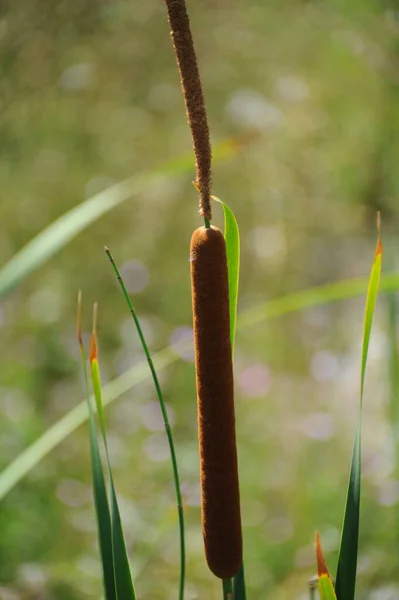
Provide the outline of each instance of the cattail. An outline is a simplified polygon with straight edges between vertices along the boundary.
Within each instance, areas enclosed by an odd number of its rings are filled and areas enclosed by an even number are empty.
[[[237,573],[242,563],[242,543],[234,407],[234,392],[229,310],[228,277],[225,240],[220,230],[214,226],[197,228],[192,235],[190,253],[194,331],[199,437],[202,519],[206,558],[211,571],[221,579],[231,578]]]

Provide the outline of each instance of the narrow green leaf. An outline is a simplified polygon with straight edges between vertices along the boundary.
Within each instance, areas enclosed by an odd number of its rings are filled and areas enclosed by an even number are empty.
[[[59,444],[89,418],[85,399],[57,421],[10,463],[0,474],[0,500],[6,496],[24,476],[28,473]],[[149,377],[147,361],[142,361],[106,385],[103,390],[103,406],[107,405],[141,382]],[[177,361],[178,357],[171,347],[154,354],[153,359],[158,372]],[[89,398],[92,404],[95,400],[93,395]]]
[[[109,456],[103,407],[101,388],[100,372],[98,362],[98,358],[96,328],[96,309],[95,307],[93,330],[90,353],[91,373],[92,384],[102,433],[105,450],[110,485],[111,507],[112,555],[113,553],[113,565],[115,577],[115,586],[118,600],[135,600],[136,598],[123,531]]]
[[[233,212],[225,203],[215,196],[211,197],[222,205],[224,213],[224,235],[226,243],[226,249],[228,269],[229,298],[230,318],[230,335],[233,357],[234,353],[236,328],[239,281],[240,255],[240,240],[238,224]],[[246,600],[245,570],[243,562],[239,571],[234,577],[232,581],[232,591],[234,596],[234,600]]]
[[[321,600],[337,600],[337,596],[336,596],[332,580],[328,575],[322,575],[319,579],[319,586],[320,596]]]
[[[113,552],[115,575],[115,583],[117,591],[117,597],[121,600],[134,600],[136,599],[125,542],[117,499],[113,481],[111,476],[111,480],[112,534]]]
[[[106,433],[104,413],[101,390],[100,376],[98,362],[97,360],[91,360],[91,375],[93,390],[96,406],[98,416],[103,439],[105,445],[106,441]]]
[[[215,196],[211,197],[222,205],[224,213],[224,235],[226,242],[226,247],[228,270],[229,294],[230,320],[230,334],[232,349],[234,354],[237,313],[238,294],[239,282],[240,252],[240,239],[237,221],[233,212],[225,203]]]
[[[81,353],[81,357],[84,375],[89,421],[91,459],[93,486],[93,492],[96,512],[98,533],[103,575],[104,590],[106,600],[117,600],[115,585],[115,578],[113,562],[111,520],[105,481],[102,466],[99,450],[94,416],[89,391],[86,354],[82,338],[81,315],[82,296],[79,291],[78,302],[77,331],[78,341]]]
[[[46,262],[80,233],[102,216],[143,190],[153,183],[159,185],[159,180],[163,178],[169,178],[192,171],[192,158],[191,154],[167,162],[164,166],[129,178],[82,202],[55,220],[16,253],[0,270],[0,300],[32,272]],[[214,151],[214,159],[219,160],[233,156],[239,152],[240,146],[233,140],[227,140],[217,146]]]
[[[364,320],[361,366],[360,395],[359,409],[351,467],[340,549],[335,587],[338,600],[354,600],[355,592],[358,549],[360,506],[361,478],[361,424],[364,388],[364,384],[372,323],[380,280],[382,261],[382,246],[379,238],[369,279]]]
[[[361,376],[361,404],[363,399],[364,383],[366,368],[369,344],[372,323],[380,280],[382,263],[382,246],[380,240],[378,240],[375,256],[369,280],[366,303],[362,351]]]
[[[175,491],[179,523],[180,549],[180,576],[178,596],[179,600],[183,600],[184,596],[186,564],[185,537],[184,515],[179,473],[171,426],[170,425],[168,414],[157,372],[137,314],[133,306],[121,275],[109,249],[106,246],[105,251],[109,259],[121,289],[138,334],[142,347],[153,381],[163,419],[169,446]]]
[[[106,600],[116,600],[115,577],[113,559],[113,549],[111,523],[111,519],[105,483],[98,446],[93,410],[90,407],[89,412],[90,434],[90,440],[92,463],[93,488],[97,520],[99,540],[103,572]]]

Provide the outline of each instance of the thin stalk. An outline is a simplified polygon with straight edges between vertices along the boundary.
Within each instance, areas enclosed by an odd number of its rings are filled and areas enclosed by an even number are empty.
[[[134,309],[120,273],[109,249],[105,246],[105,251],[113,268],[133,319],[143,350],[147,360],[156,391],[164,423],[170,451],[174,482],[179,522],[180,540],[180,572],[179,595],[179,600],[183,600],[184,595],[185,573],[185,565],[186,561],[185,556],[184,518],[179,476],[175,450],[171,428],[161,388],[150,352],[147,344],[137,315]]]
[[[316,593],[318,590],[318,579],[317,574],[316,576],[311,578],[308,583],[309,587],[309,590],[310,600],[316,600]]]
[[[246,595],[245,570],[244,566],[244,562],[243,562],[238,573],[234,576],[233,581],[233,586],[234,596],[236,600],[246,600],[247,596]]]
[[[398,446],[399,438],[399,426],[398,422],[399,410],[398,404],[399,396],[399,355],[396,336],[398,318],[398,314],[396,295],[391,293],[386,296],[388,315],[388,358],[389,380],[389,419],[395,451],[395,459],[397,462],[397,454],[396,450]]]
[[[231,578],[227,578],[222,580],[223,592],[223,600],[234,600],[233,583]]]

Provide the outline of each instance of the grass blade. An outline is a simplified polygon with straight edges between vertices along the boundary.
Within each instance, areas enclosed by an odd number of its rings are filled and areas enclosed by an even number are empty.
[[[164,177],[168,178],[192,171],[192,158],[191,154],[170,161],[160,168],[131,177],[82,202],[55,220],[22,248],[0,269],[0,300],[31,273],[46,262],[80,233],[99,218],[108,212],[144,189],[149,185]],[[214,158],[218,160],[233,156],[239,151],[241,145],[236,140],[230,139],[216,146],[214,152]]]
[[[269,320],[306,309],[356,297],[362,295],[367,289],[367,278],[359,278],[316,287],[293,293],[262,303],[239,314],[237,320],[237,328],[242,329]],[[47,455],[76,429],[88,419],[86,403],[84,399],[80,404],[72,409],[50,427],[46,431],[11,462],[0,474],[0,500],[28,473]],[[149,375],[147,361],[143,361],[106,385],[103,390],[103,405],[105,406],[118,398],[124,393],[146,379]],[[170,346],[153,355],[154,366],[158,372],[179,360],[177,355]],[[399,275],[394,273],[381,277],[380,291],[392,292],[399,289]]]
[[[98,360],[98,349],[96,329],[97,311],[97,306],[95,304],[93,318],[93,330],[92,334],[90,355],[91,377],[92,383],[97,409],[105,450],[110,485],[111,507],[111,520],[113,568],[114,570],[116,595],[119,600],[136,600],[135,592],[131,574],[120,514],[113,478],[109,456],[103,407],[99,367]]]
[[[93,488],[97,520],[98,531],[103,573],[106,600],[117,600],[115,585],[115,577],[113,559],[113,552],[111,519],[104,477],[98,446],[94,414],[88,400],[89,407],[90,443],[91,450],[92,468]]]
[[[115,578],[113,562],[112,541],[111,520],[105,481],[104,477],[98,445],[94,414],[90,398],[86,362],[86,355],[83,343],[81,331],[81,293],[79,293],[78,302],[78,340],[80,348],[84,374],[89,418],[91,458],[93,486],[93,490],[97,521],[98,533],[103,573],[104,588],[106,600],[117,600],[115,585]]]
[[[361,366],[360,397],[359,409],[348,489],[343,528],[338,563],[336,582],[336,592],[338,600],[354,600],[356,579],[360,509],[361,473],[361,423],[365,377],[370,336],[372,323],[380,280],[382,261],[382,244],[379,236],[376,251],[369,279],[364,320]]]
[[[215,196],[211,197],[222,205],[224,213],[224,235],[226,243],[226,247],[228,268],[229,294],[230,318],[230,335],[233,354],[234,354],[235,335],[236,331],[237,311],[239,280],[240,254],[240,239],[237,221],[233,212],[225,203]]]
[[[163,419],[169,445],[173,475],[179,523],[180,543],[180,567],[179,600],[183,600],[184,594],[186,564],[185,551],[184,517],[179,475],[174,445],[172,433],[166,408],[161,388],[150,352],[147,344],[137,315],[132,304],[122,278],[114,260],[108,248],[104,248],[114,270],[135,325],[149,368],[154,384]]]
[[[318,580],[320,595],[321,600],[337,600],[332,579],[331,578],[326,565],[323,554],[318,533],[316,531],[316,553],[318,573]]]
[[[240,251],[240,240],[238,224],[235,216],[233,212],[225,203],[215,196],[211,197],[222,205],[224,213],[224,235],[226,243],[226,248],[228,268],[229,296],[230,318],[230,336],[233,355],[234,355],[235,340],[237,317],[238,291],[239,287]],[[240,567],[239,572],[234,576],[232,585],[233,587],[232,591],[235,600],[246,600],[246,593],[244,563]]]

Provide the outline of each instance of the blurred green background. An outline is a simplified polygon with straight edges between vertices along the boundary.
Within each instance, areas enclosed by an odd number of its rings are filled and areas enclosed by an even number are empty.
[[[242,254],[239,312],[307,287],[369,274],[376,239],[375,214],[381,209],[386,272],[397,269],[399,208],[399,27],[393,3],[367,1],[190,0],[189,8],[208,108],[213,144],[233,139],[240,142],[234,156],[214,163],[214,191],[235,210],[241,230]],[[163,1],[135,0],[4,0],[0,6],[0,255],[3,264],[48,224],[84,199],[129,176],[154,169],[175,157],[190,155],[191,145]],[[318,528],[329,566],[335,572],[358,403],[363,297],[307,310],[238,330],[236,349],[236,401],[248,598],[307,600],[307,581],[315,572],[313,537]],[[83,289],[85,328],[90,331],[92,302],[100,302],[99,331],[103,382],[110,381],[143,358],[137,337],[102,246],[107,243],[121,267],[153,352],[190,335],[191,317],[188,247],[192,230],[199,225],[192,170],[184,175],[154,180],[145,190],[103,217],[9,293],[0,306],[0,465],[1,469],[83,398],[84,389],[75,334],[76,295]],[[65,440],[0,502],[0,599],[95,600],[102,594],[92,494],[87,423]],[[176,599],[179,561],[177,518],[167,444],[152,383],[146,380],[107,408],[110,450],[139,599]],[[380,297],[371,343],[364,412],[364,467],[358,590],[358,599],[389,600],[399,597],[399,483],[388,415],[397,397],[388,367],[390,344],[397,334],[389,323],[387,296]],[[220,582],[209,573],[204,560],[200,521],[194,371],[190,352],[159,373],[173,424],[186,510],[188,566],[186,600],[221,598]],[[215,206],[214,223],[223,226],[222,210]],[[390,306],[395,314],[395,296],[389,297]]]

